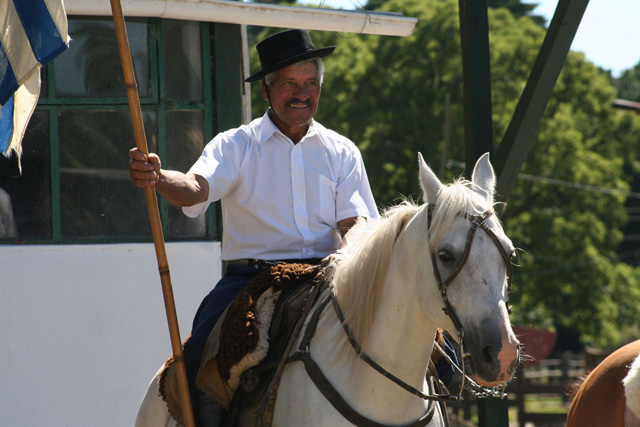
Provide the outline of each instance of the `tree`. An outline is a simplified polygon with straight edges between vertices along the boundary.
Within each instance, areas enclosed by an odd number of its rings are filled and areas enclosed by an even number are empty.
[[[563,69],[523,172],[540,177],[551,177],[572,183],[595,187],[590,191],[568,187],[559,187],[535,181],[520,181],[509,202],[504,219],[509,230],[514,230],[527,245],[527,250],[521,256],[519,309],[530,317],[522,320],[540,323],[546,321],[580,330],[584,341],[602,346],[622,344],[638,333],[636,322],[640,302],[637,291],[638,270],[618,261],[617,250],[623,238],[622,230],[627,220],[624,208],[625,196],[629,188],[629,166],[637,162],[638,143],[632,136],[639,124],[635,117],[621,114],[609,107],[616,95],[607,75],[585,60],[583,54],[571,53]],[[618,190],[611,192],[602,192],[596,188]]]
[[[624,204],[630,178],[626,171],[637,159],[638,143],[632,136],[640,124],[634,117],[621,114],[609,107],[616,95],[607,75],[585,60],[583,55],[571,52],[567,59],[522,172],[535,177],[549,178],[582,185],[590,191],[569,186],[559,187],[540,181],[518,181],[503,217],[507,230],[524,249],[521,255],[519,273],[516,277],[519,290],[515,296],[517,311],[516,319],[523,323],[560,325],[580,330],[584,342],[602,346],[618,346],[639,333],[634,320],[639,315],[640,300],[637,288],[638,270],[619,261],[616,252],[623,238],[621,231],[627,221]],[[523,66],[530,67],[537,49],[532,43],[539,45],[543,35],[520,18],[516,23],[508,13],[497,11],[490,15],[491,27],[495,131],[498,136],[504,133],[516,100],[514,91],[519,91],[525,76]],[[597,188],[615,190],[605,193]]]
[[[618,97],[627,100],[640,102],[640,62],[634,67],[623,72],[619,79],[613,79],[614,84],[618,91]]]
[[[585,343],[603,346],[617,346],[638,335],[637,319],[640,314],[640,270],[619,260],[617,250],[623,237],[622,230],[627,220],[624,204],[630,181],[629,171],[638,166],[640,123],[639,117],[619,113],[609,107],[616,94],[606,74],[587,62],[582,54],[571,52],[567,60],[523,169],[532,179],[518,181],[502,217],[507,233],[521,250],[514,278],[514,323],[545,327],[562,326],[579,330]],[[361,149],[376,200],[383,206],[396,202],[400,196],[416,198],[419,193],[417,174],[417,150],[437,170],[441,157],[455,161],[464,158],[462,102],[462,71],[457,0],[390,0],[379,3],[381,9],[419,18],[412,36],[403,38],[315,32],[312,36],[317,46],[338,45],[335,53],[326,59],[326,79],[317,120],[354,140]],[[544,29],[527,16],[517,17],[506,8],[490,8],[489,12],[494,130],[495,140],[499,141],[505,132],[544,37]],[[446,147],[443,141],[443,125],[447,113],[450,117],[450,142]],[[461,168],[445,169],[446,181],[462,174]],[[550,185],[549,179],[572,183],[565,186]],[[450,98],[450,109],[445,109],[445,97]],[[265,108],[260,102],[260,115]]]
[[[538,3],[524,3],[520,0],[487,0],[488,7],[496,9],[501,8],[506,8],[517,18],[525,16],[530,18],[539,25],[544,27],[547,19],[540,15],[535,15],[531,13],[538,7]]]
[[[546,19],[540,15],[535,15],[532,13],[537,7],[539,3],[524,3],[520,0],[487,0],[487,6],[494,9],[503,8],[507,9],[516,17],[528,16],[539,25],[544,27],[546,23]],[[389,0],[369,0],[364,8],[367,10],[379,10]]]

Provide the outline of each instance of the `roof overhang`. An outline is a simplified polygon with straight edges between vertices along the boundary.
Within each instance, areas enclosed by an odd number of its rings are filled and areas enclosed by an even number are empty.
[[[302,29],[395,36],[409,36],[413,31],[418,18],[406,17],[396,13],[327,9],[307,7],[273,5],[268,4],[218,0],[122,0],[122,6],[125,17],[148,17],[239,24],[284,28],[298,28]],[[110,2],[103,0],[64,0],[67,15],[112,16]]]

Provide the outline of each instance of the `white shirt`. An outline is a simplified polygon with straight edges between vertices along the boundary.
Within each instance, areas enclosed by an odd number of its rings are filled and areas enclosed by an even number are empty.
[[[249,258],[270,260],[325,257],[339,248],[341,240],[336,224],[339,220],[359,216],[377,220],[378,214],[360,152],[352,141],[312,120],[307,134],[296,145],[282,133],[266,115],[247,125],[218,134],[205,148],[201,156],[188,172],[204,177],[209,182],[209,195],[207,201],[190,207],[184,207],[183,212],[190,217],[195,217],[205,212],[210,203],[221,200],[223,221],[222,260]]]

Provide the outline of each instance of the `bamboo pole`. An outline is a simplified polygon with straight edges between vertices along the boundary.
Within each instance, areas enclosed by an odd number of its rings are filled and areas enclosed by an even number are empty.
[[[160,217],[157,202],[155,187],[144,187],[145,194],[160,276],[174,360],[178,379],[185,426],[190,427],[195,426],[183,353],[169,269]],[[148,155],[148,149],[137,86],[126,28],[120,0],[111,0],[112,11],[124,75],[134,132],[135,141],[138,149]]]

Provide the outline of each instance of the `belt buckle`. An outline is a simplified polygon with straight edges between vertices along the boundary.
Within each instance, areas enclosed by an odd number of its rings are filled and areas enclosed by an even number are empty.
[[[256,259],[246,259],[247,265],[253,268],[265,268],[275,264],[271,262],[266,260]]]

